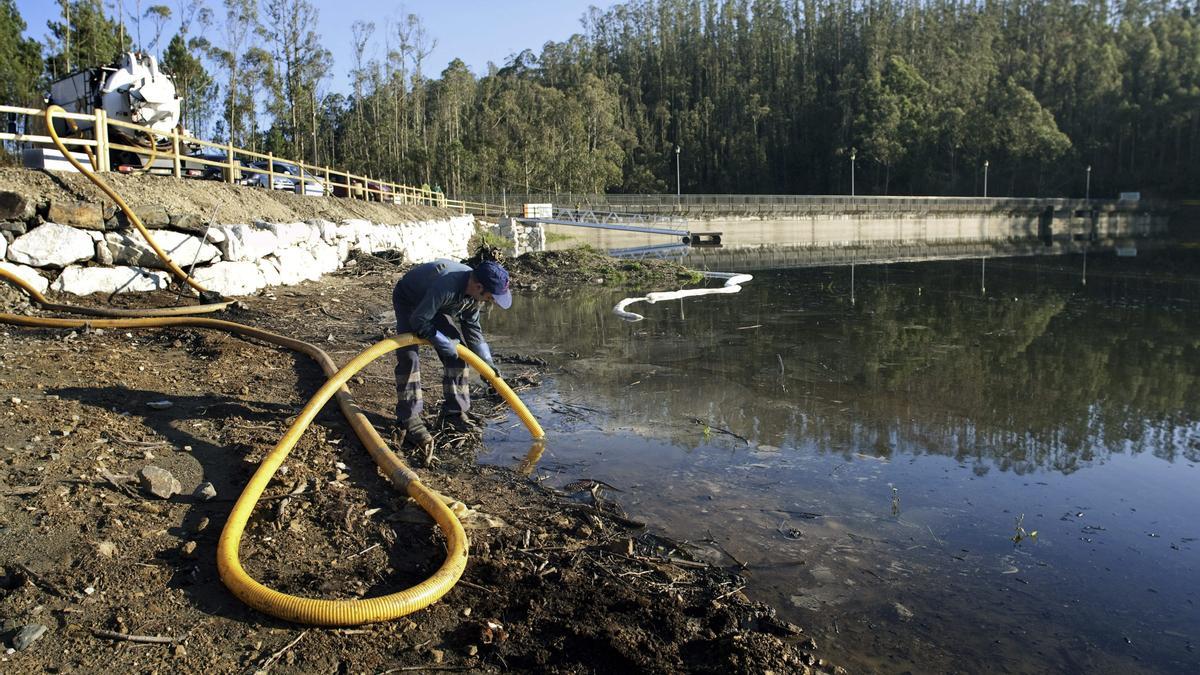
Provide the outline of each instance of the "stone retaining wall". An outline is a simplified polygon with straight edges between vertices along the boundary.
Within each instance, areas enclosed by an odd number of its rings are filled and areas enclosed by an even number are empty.
[[[305,280],[314,280],[341,267],[355,250],[370,253],[386,250],[401,251],[411,263],[442,257],[458,259],[468,257],[468,243],[476,229],[474,216],[464,215],[442,219],[398,224],[378,224],[363,220],[345,220],[338,223],[322,220],[288,223],[223,224],[209,227],[195,221],[173,223],[170,217],[151,234],[157,244],[204,287],[228,296],[247,295],[267,286],[295,284]],[[170,275],[139,232],[112,218],[80,219],[72,226],[30,216],[30,221],[12,220],[0,223],[0,265],[40,289],[83,295],[102,293],[150,291],[168,287]]]

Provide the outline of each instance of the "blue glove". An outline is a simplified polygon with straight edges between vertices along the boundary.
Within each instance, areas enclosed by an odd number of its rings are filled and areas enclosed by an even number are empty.
[[[457,352],[457,342],[449,338],[438,330],[430,339],[429,341],[443,362],[459,358]]]
[[[494,363],[489,345],[485,342],[480,342],[476,347],[475,353],[496,373],[497,377],[499,377],[499,372]]]

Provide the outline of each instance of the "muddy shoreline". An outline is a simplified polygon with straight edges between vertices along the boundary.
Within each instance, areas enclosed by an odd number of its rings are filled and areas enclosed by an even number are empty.
[[[300,627],[257,613],[234,598],[217,578],[214,549],[229,508],[259,461],[324,377],[306,358],[226,334],[179,329],[124,331],[26,329],[0,325],[0,606],[7,669],[252,672],[392,672],[427,669],[472,672],[834,672],[802,628],[777,619],[772,609],[747,599],[736,563],[720,567],[694,561],[686,545],[624,516],[614,495],[580,476],[574,492],[557,491],[528,478],[537,453],[502,467],[477,465],[480,437],[438,431],[434,457],[407,456],[427,484],[469,506],[470,557],[462,581],[438,603],[402,619],[348,630]],[[444,539],[420,509],[397,494],[378,471],[336,410],[328,406],[301,440],[253,514],[240,554],[251,576],[283,592],[326,598],[368,597],[398,591],[426,577],[442,560]],[[223,317],[318,343],[340,363],[391,331],[390,288],[402,269],[381,258],[363,259],[337,276],[257,295]],[[509,262],[524,293],[555,293],[577,283],[636,284],[643,274],[677,279],[677,268],[623,269],[619,278],[576,261],[528,261]],[[350,384],[360,407],[387,437],[395,395],[390,357],[375,362]],[[523,397],[536,397],[543,367],[521,355],[519,345],[493,339],[498,364]],[[168,470],[182,493],[160,500],[140,485],[139,475],[149,465]],[[426,415],[433,421],[440,399],[439,366],[430,352],[425,368]],[[476,383],[474,414],[500,418],[501,404]],[[145,306],[172,306],[179,298],[164,293],[114,301]],[[217,492],[210,501],[196,491],[206,482]],[[610,267],[613,261],[589,251],[580,254]],[[554,273],[569,266],[579,277]]]

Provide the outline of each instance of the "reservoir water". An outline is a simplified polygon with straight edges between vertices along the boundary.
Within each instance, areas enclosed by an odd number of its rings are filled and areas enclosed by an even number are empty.
[[[610,311],[625,294],[593,289],[555,298],[520,296],[508,312],[492,311],[484,322],[501,352],[535,356],[550,362],[545,385],[523,397],[547,429],[547,447],[533,475],[556,487],[584,477],[601,480],[623,490],[604,493],[654,530],[693,543],[695,555],[732,568],[744,563],[745,594],[770,603],[809,632],[828,658],[857,672],[1199,672],[1200,661],[1200,254],[1143,252],[1133,258],[1080,257],[1002,259],[758,272],[740,293],[632,306],[647,319],[627,324]],[[516,419],[489,427],[485,462],[514,465],[529,447]]]

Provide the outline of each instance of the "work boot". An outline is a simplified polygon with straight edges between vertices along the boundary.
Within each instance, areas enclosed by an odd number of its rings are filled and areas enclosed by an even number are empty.
[[[427,448],[432,446],[434,439],[418,415],[399,423],[398,427],[403,435],[403,441],[415,448]]]
[[[439,425],[442,429],[464,434],[474,433],[479,431],[478,425],[465,413],[452,413],[439,416]]]

